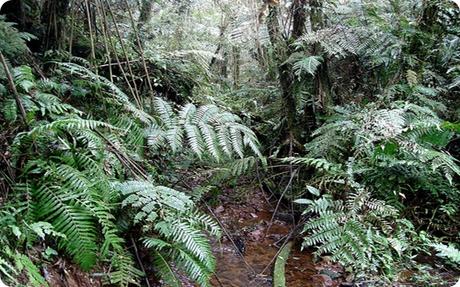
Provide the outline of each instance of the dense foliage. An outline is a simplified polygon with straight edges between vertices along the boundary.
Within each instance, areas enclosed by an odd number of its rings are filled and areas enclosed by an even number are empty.
[[[15,0],[3,5],[0,23],[0,215],[0,279],[12,286],[48,286],[42,266],[62,257],[76,263],[83,271],[100,274],[103,284],[121,286],[148,284],[153,274],[167,286],[181,286],[182,274],[201,286],[209,286],[216,266],[210,240],[221,237],[221,227],[205,209],[211,189],[225,188],[246,176],[276,195],[280,202],[296,203],[291,210],[302,230],[298,235],[305,248],[344,266],[354,282],[386,287],[399,282],[430,286],[436,279],[438,267],[460,270],[460,171],[459,160],[460,108],[460,8],[451,0],[393,0],[383,1],[333,0],[233,1],[179,0],[137,1],[115,0]],[[197,169],[206,171],[197,184],[187,179]],[[419,260],[421,256],[438,256],[433,265]],[[403,272],[413,270],[413,277],[403,279]]]

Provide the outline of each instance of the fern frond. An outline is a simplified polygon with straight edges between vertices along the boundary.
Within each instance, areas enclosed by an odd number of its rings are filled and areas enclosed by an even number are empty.
[[[303,74],[307,73],[313,76],[315,75],[316,71],[321,64],[323,58],[319,56],[308,56],[302,58],[294,63],[293,67],[294,73],[299,79]]]
[[[452,262],[458,265],[460,265],[460,250],[453,246],[454,245],[449,245],[441,244],[437,243],[439,244],[432,244],[431,246],[438,252],[437,256],[444,258],[446,258]]]
[[[112,266],[113,270],[108,274],[109,276],[108,280],[110,284],[115,284],[119,286],[123,286],[125,287],[133,285],[140,286],[139,281],[140,277],[145,275],[141,271],[134,267],[134,262],[130,254],[126,252],[122,252],[120,253],[116,253],[112,256],[111,261]]]
[[[36,218],[50,222],[54,226],[55,230],[65,235],[66,239],[59,242],[74,259],[77,262],[86,270],[90,269],[97,262],[97,230],[93,222],[93,218],[90,212],[75,202],[75,195],[69,193],[55,187],[49,187],[44,185],[35,190],[34,196],[37,198],[36,205]]]

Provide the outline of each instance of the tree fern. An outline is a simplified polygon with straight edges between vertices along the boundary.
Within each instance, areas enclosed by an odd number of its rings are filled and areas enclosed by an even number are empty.
[[[5,21],[5,16],[1,15],[0,18],[0,38],[4,39],[0,45],[0,50],[5,56],[12,57],[19,56],[27,50],[26,42],[30,40],[36,38],[32,34],[20,32],[14,27],[14,23],[8,22]]]

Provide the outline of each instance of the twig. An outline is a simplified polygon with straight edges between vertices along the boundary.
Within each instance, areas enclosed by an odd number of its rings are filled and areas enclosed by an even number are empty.
[[[234,245],[235,249],[240,257],[241,257],[243,261],[250,271],[254,274],[256,274],[255,270],[252,267],[245,259],[243,254],[242,254],[232,238],[225,227],[219,219],[212,210],[207,203],[202,200],[203,204],[204,203],[208,210],[218,223],[221,227],[224,232],[233,245]]]
[[[104,64],[97,66],[100,68],[114,66],[121,64],[126,65],[128,65],[132,63],[139,62],[139,60],[130,60],[126,61],[123,61],[118,63],[114,63]]]
[[[257,162],[256,164],[256,173],[259,187],[262,192],[264,196],[264,198],[271,207],[272,207],[271,204],[270,199],[271,195],[268,199],[264,191],[264,189],[262,181],[259,170],[259,166]],[[272,196],[274,196],[273,192],[268,188],[268,189]]]
[[[148,69],[144,55],[144,51],[140,40],[139,34],[137,30],[131,10],[131,9],[127,0],[125,0],[125,3],[127,7],[131,22],[134,32],[139,50],[140,50],[140,54],[144,70],[147,78],[147,82],[151,93],[153,97],[153,92],[154,92]]]
[[[269,231],[269,230],[273,224],[274,219],[278,210],[282,200],[287,191],[288,191],[294,177],[297,171],[298,170],[296,170],[292,172],[290,179],[286,187],[280,197],[275,208],[268,226],[266,230],[265,235],[266,236]]]
[[[131,171],[135,177],[143,179],[148,179],[148,176],[142,168],[137,165],[137,163],[133,162],[130,158],[121,151],[106,137],[100,132],[96,131],[97,134],[106,141],[113,150],[115,156],[119,159],[121,163]]]
[[[95,53],[95,47],[93,35],[92,22],[89,4],[88,0],[85,0],[85,2],[88,26],[90,36],[91,54],[92,65],[95,65],[96,56]],[[97,74],[97,69],[96,72]]]
[[[138,249],[136,244],[132,236],[130,236],[131,241],[134,249],[135,255],[142,272],[145,274],[145,280],[147,287],[151,287],[150,283],[148,279],[147,274],[144,267],[138,252]]]
[[[118,27],[118,24],[113,13],[113,11],[110,5],[110,4],[106,7],[108,7],[108,11],[111,16],[112,20],[113,21],[117,36],[121,46],[122,50],[123,53],[126,59],[129,60],[129,56],[121,35],[121,33]],[[143,110],[139,93],[133,71],[130,65],[128,65],[128,69],[133,81],[135,96],[135,100],[140,110]]]
[[[214,275],[216,279],[219,284],[219,286],[224,287],[224,286],[221,281],[218,275],[214,272],[213,275]]]
[[[131,94],[136,101],[137,98],[136,94],[127,76],[127,74],[124,69],[121,63],[117,52],[111,40],[109,39],[110,48],[112,49],[116,60],[121,72],[126,83],[127,84]],[[108,22],[107,20],[105,6],[103,0],[99,0],[101,1],[101,10],[104,23],[106,31],[108,31]],[[129,57],[127,60],[129,62]],[[129,63],[128,62],[128,67],[129,65]]]
[[[111,55],[108,43],[110,40],[107,31],[106,23],[105,18],[102,14],[102,8],[99,6],[104,4],[99,2],[101,1],[97,1],[95,2],[96,10],[97,14],[101,15],[103,19],[101,27],[104,40],[104,46],[108,63],[109,63],[109,73],[110,81],[113,82],[113,73],[112,68]],[[100,66],[96,68],[101,68],[101,66]]]

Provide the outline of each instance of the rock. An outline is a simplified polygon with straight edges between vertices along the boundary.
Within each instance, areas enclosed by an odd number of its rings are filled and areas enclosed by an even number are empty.
[[[323,274],[328,276],[332,279],[334,280],[339,278],[342,277],[342,274],[336,271],[329,269],[322,269],[320,272],[320,274]]]
[[[328,276],[324,274],[316,274],[318,275],[314,275],[313,278],[321,282],[323,287],[330,287],[334,286],[334,281]]]
[[[220,206],[219,206],[213,211],[216,213],[221,213],[226,210],[225,209],[222,205]]]
[[[259,241],[263,236],[263,231],[261,229],[257,229],[257,230],[250,232],[249,235],[254,241]]]

